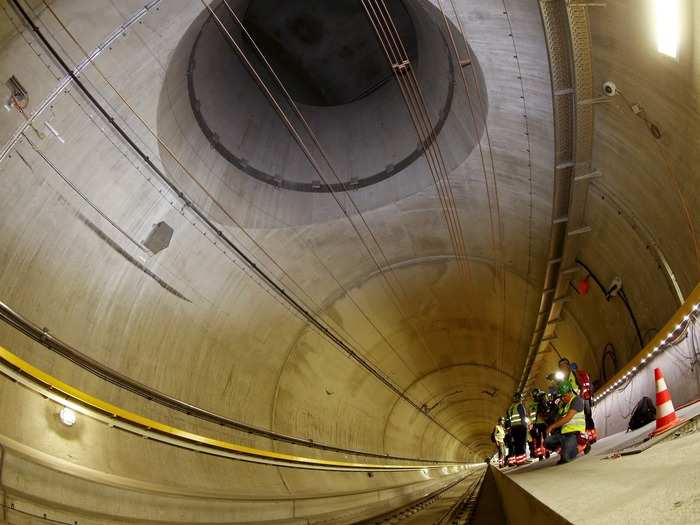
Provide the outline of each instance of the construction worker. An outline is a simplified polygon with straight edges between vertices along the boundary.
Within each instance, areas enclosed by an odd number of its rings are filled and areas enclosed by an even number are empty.
[[[525,448],[527,436],[527,415],[524,407],[522,403],[522,395],[517,391],[513,396],[511,405],[508,410],[508,416],[510,423],[510,428],[514,451],[513,450],[512,464],[519,465],[523,464],[527,462],[527,457]]]
[[[514,451],[510,423],[508,419],[504,417],[505,421],[505,432],[504,443],[506,450],[506,455],[504,461],[504,465],[510,465],[514,464]]]
[[[580,392],[580,388],[577,381],[576,376],[574,372],[571,368],[571,365],[569,359],[563,356],[559,361],[558,365],[559,369],[555,376],[557,380],[563,383],[568,383],[572,391],[578,396]]]
[[[580,395],[583,399],[584,403],[584,413],[586,421],[586,431],[588,435],[588,439],[591,444],[597,441],[597,433],[592,415],[592,385],[590,375],[584,370],[578,367],[576,363],[571,363],[570,368],[574,372],[580,391]]]
[[[566,463],[574,459],[578,454],[578,435],[585,432],[585,420],[583,399],[574,392],[569,382],[564,380],[559,387],[559,393],[561,397],[561,402],[558,414],[558,419],[547,427],[546,431],[549,435],[545,439],[544,444],[545,448],[551,451],[559,450],[560,458],[558,464]]]
[[[537,401],[530,395],[524,405],[527,415],[527,427],[528,431],[527,436],[527,443],[529,450],[529,454],[530,458],[536,458],[537,456],[535,451],[536,445],[533,439],[534,424],[537,412]]]
[[[506,435],[504,418],[500,417],[494,429],[493,434],[496,445],[499,459],[499,466],[502,467],[504,466],[506,459],[506,449],[504,440]]]
[[[547,399],[547,394],[541,390],[536,388],[531,391],[531,397],[534,407],[534,415],[530,417],[533,422],[530,433],[532,437],[532,457],[536,457],[542,460],[548,455],[544,447],[544,439],[546,436],[546,431],[548,424],[547,420],[549,416],[550,408]]]

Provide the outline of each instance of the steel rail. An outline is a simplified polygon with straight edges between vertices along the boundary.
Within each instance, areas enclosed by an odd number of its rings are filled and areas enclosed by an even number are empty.
[[[486,474],[485,468],[482,474],[463,494],[456,498],[455,502],[440,519],[436,521],[433,525],[442,525],[448,523],[456,524],[459,523],[467,523],[473,513],[473,507],[470,507],[470,502],[474,502],[478,499],[480,490]],[[465,511],[469,512],[469,516],[462,516]]]
[[[357,522],[358,525],[375,525],[400,522],[402,518],[412,516],[417,518],[417,512],[421,511],[425,505],[429,505],[439,498],[448,491],[469,480],[475,474],[479,474],[481,470],[475,470],[468,473],[460,478],[421,497],[397,508],[391,510]],[[476,483],[468,487],[465,494],[475,487]],[[476,482],[483,477],[483,472]],[[463,496],[460,496],[459,501],[463,501]],[[451,506],[448,512],[453,511]]]
[[[64,382],[23,360],[5,348],[0,347],[0,372],[22,386],[26,387],[55,402],[114,427],[163,443],[221,457],[276,466],[318,470],[351,471],[369,472],[376,471],[391,471],[398,472],[437,469],[448,467],[464,468],[464,464],[459,463],[403,465],[360,463],[313,458],[261,449],[205,436],[171,426],[127,410],[95,397]]]
[[[134,141],[133,139],[86,87],[51,44],[43,33],[37,26],[18,0],[11,1],[29,26],[49,52],[98,111],[118,134],[160,179],[210,230],[244,262],[247,267],[260,277],[263,282],[279,295],[328,340],[344,352],[388,388],[466,448],[465,443],[432,417],[421,409],[420,405],[407,396],[404,392],[352,348],[271,277],[216,225],[154,162]]]

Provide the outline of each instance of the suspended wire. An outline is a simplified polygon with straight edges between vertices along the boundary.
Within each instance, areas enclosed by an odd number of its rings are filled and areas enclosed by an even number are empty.
[[[332,341],[387,386],[416,409],[423,413],[419,406],[398,389],[386,375],[366,358],[362,357],[354,351],[327,327],[321,325],[319,321],[309,315],[301,304],[286,292],[273,283],[264,272],[260,273],[260,268],[239,250],[229,243],[239,256],[244,258],[254,271],[262,276],[265,286],[261,281],[253,280],[264,288],[270,286],[287,300],[291,302],[295,309],[299,310],[305,321],[311,322],[312,327],[322,335]],[[295,282],[276,262],[235,220],[223,207],[191,174],[155,132],[150,127],[91,60],[92,64],[107,83],[148,130],[158,142],[202,190],[281,271],[297,286],[305,293],[304,289]],[[185,207],[189,207],[199,219],[203,219],[217,234],[222,240],[227,241],[222,232],[209,224],[209,222],[193,205],[182,192],[171,187],[181,199],[185,199]],[[60,24],[64,30],[88,58],[90,57],[51,8],[45,4]],[[49,45],[16,0],[12,0],[14,4],[18,8],[37,35],[42,39],[45,45]],[[463,445],[461,440],[436,420],[428,414],[423,414],[444,431]],[[126,136],[110,115],[104,114],[109,121],[132,146],[136,147],[132,140]],[[78,86],[84,89],[81,82],[77,79],[71,70],[63,63],[64,68]],[[146,163],[162,177],[158,169],[145,157]],[[89,92],[85,91],[88,98],[95,102],[93,97]],[[97,108],[104,112],[98,104]],[[349,297],[349,293],[343,288]]]
[[[54,163],[50,161],[47,157],[27,135],[23,131],[22,135],[35,153],[40,156],[49,168],[57,175],[80,197],[107,222],[124,236],[126,239],[140,250],[144,251],[143,246],[117,224],[108,216],[83,192],[66,176],[60,171]]]
[[[408,327],[412,330],[428,355],[432,355],[422,335],[408,321],[408,317],[401,306],[401,301],[385,274],[384,270],[365,241],[364,237],[355,224],[347,210],[338,197],[337,192],[333,190],[333,185],[329,183],[316,160],[292,122],[282,108],[277,100],[239,44],[234,39],[219,17],[205,0],[200,0],[204,5],[234,48],[239,57],[263,91],[318,175],[326,186],[355,232],[358,238],[374,263],[388,290],[392,297],[393,302],[399,313],[407,322]],[[288,103],[301,122],[306,132],[316,147],[330,172],[342,188],[379,251],[384,261],[385,267],[401,289],[404,297],[409,298],[391,266],[380,243],[369,226],[351,195],[350,190],[339,176],[318,138],[296,104],[283,83],[255,41],[226,0],[223,1],[226,7],[251,43],[283,93]],[[385,336],[384,339],[404,365],[415,374]]]
[[[471,100],[468,84],[460,58],[458,47],[456,42],[447,16],[443,8],[442,0],[438,0],[438,6],[443,18],[444,24],[460,66],[459,70],[465,92],[468,108],[469,108],[475,136],[477,139],[477,146],[479,150],[485,187],[487,195],[487,202],[489,210],[489,218],[491,238],[491,243],[494,249],[496,249],[496,235],[494,229],[493,207],[491,200],[491,190],[487,178],[485,157],[479,133],[479,127],[474,109]],[[475,67],[470,58],[467,58],[470,65]],[[466,43],[466,36],[463,35],[465,39],[465,46],[469,44]],[[465,174],[465,185],[467,182]]]
[[[346,346],[344,342],[331,332],[306,311],[304,307],[289,295],[287,291],[275,284],[265,272],[261,271],[260,267],[238,248],[199,211],[183,192],[178,190],[140,149],[115,120],[112,116],[108,114],[65,63],[58,54],[53,55],[57,60],[94,105],[105,117],[125,141],[140,154],[148,165],[178,196],[185,204],[185,208],[191,209],[198,218],[202,220],[227,244],[263,279],[266,284],[275,290],[300,312],[307,321],[315,324],[322,334],[329,338],[344,349],[350,355],[364,360]],[[37,35],[53,54],[54,50],[17,1],[12,1],[20,11]],[[136,116],[141,117],[130,107]],[[376,375],[376,370],[370,370]]]
[[[451,5],[462,39],[468,63],[471,64],[471,74],[476,90],[477,106],[475,111],[471,98],[467,81],[460,61],[460,72],[478,143],[488,202],[492,244],[496,250],[499,271],[501,282],[501,296],[500,301],[502,306],[501,327],[498,333],[498,345],[496,355],[496,365],[499,370],[502,366],[506,314],[505,309],[505,273],[503,247],[502,243],[503,231],[497,180],[495,170],[495,165],[487,120],[483,110],[484,102],[481,95],[479,80],[476,74],[475,67],[463,26],[454,2],[450,0]],[[487,147],[489,155],[497,219],[497,235],[494,234],[493,207],[491,201],[491,194],[486,171],[486,165],[477,122],[477,116],[482,123],[487,142]],[[460,54],[447,16],[443,8],[442,0],[438,0],[438,7],[443,17],[444,23],[454,49],[455,54],[459,60]]]
[[[529,192],[528,244],[527,282],[529,283],[533,266],[532,261],[533,239],[533,204],[534,186],[533,181],[534,177],[532,155],[532,147],[530,135],[528,112],[524,81],[520,59],[512,23],[510,12],[506,4],[506,0],[502,0],[503,6],[503,10],[508,26],[508,33],[512,40],[513,54],[517,68],[522,102],[524,125],[524,129],[527,145]],[[526,318],[525,312],[527,311],[530,290],[529,284],[526,288],[525,301],[521,323],[521,340]]]
[[[254,39],[230,5],[227,0],[223,0],[229,12],[250,42],[279,87],[283,93],[288,103],[297,117],[301,122],[308,136],[312,141],[328,168],[330,172],[339,184],[379,251],[386,265],[389,266],[389,262],[381,245],[366,221],[355,201],[350,194],[350,189],[338,174],[321,144],[317,135],[313,130],[284,84]],[[312,161],[312,166],[322,179],[332,196],[355,230],[359,238],[363,240],[361,233],[356,229],[348,211],[337,196],[332,184],[328,183],[325,179],[322,170]],[[363,242],[366,249],[374,261],[379,271],[383,272],[368,246]],[[400,282],[392,272],[390,272],[405,296],[406,292],[401,286]],[[236,46],[236,50],[242,55],[243,51],[240,46]],[[208,10],[220,21],[213,12],[211,7],[207,6]],[[272,92],[266,91],[270,97]],[[227,30],[227,35],[233,39]]]
[[[90,56],[73,35],[67,28],[63,22],[51,8],[50,6],[45,3],[46,8],[47,8],[75,44],[77,45],[90,61],[93,66],[103,79],[127,106],[130,110],[157,140],[160,139],[153,130],[142,118],[107,78],[90,58]],[[275,297],[269,290],[262,285],[262,282],[254,278],[252,274],[243,266],[238,263],[235,259],[231,258],[229,253],[219,248],[215,240],[204,231],[199,229],[194,222],[189,219],[187,220],[206,238],[226,256],[238,266],[247,276],[252,278],[254,282],[264,288],[266,292],[273,297]],[[47,164],[54,171],[72,187],[73,187],[65,175],[56,170],[56,166],[30,141],[30,144],[34,150]],[[129,161],[139,173],[141,173],[140,169],[134,164],[130,157],[120,150],[118,146],[113,142],[99,126],[95,123],[98,128],[103,134]],[[162,190],[156,186],[150,178],[145,179],[167,200]],[[181,208],[176,207],[172,201],[168,201],[171,206],[179,213],[184,216],[183,210],[188,208],[187,207]],[[94,120],[90,114],[83,109],[81,104],[70,94],[76,103],[88,117],[94,123]],[[117,225],[107,218],[106,218],[116,229],[128,237],[128,235]],[[132,132],[132,136],[138,136],[135,130],[126,122],[126,127]],[[254,239],[248,235],[238,223],[234,223],[248,236],[251,241],[255,243]],[[182,164],[177,157],[173,157],[176,162],[186,171],[186,168]],[[350,340],[353,340],[352,336],[336,325],[336,329],[340,328]],[[89,200],[85,195],[78,191],[78,194],[82,197],[90,204]],[[40,17],[39,21],[46,30],[50,33],[50,32]],[[107,104],[116,114],[117,112],[116,108],[107,102]],[[277,301],[280,304],[285,305],[288,310],[289,306],[278,298]],[[293,283],[305,293],[305,290],[297,283],[292,280]],[[94,85],[88,79],[85,81],[96,89]],[[65,53],[65,50],[57,40],[57,44]],[[272,262],[277,262],[268,255]],[[162,145],[167,148],[162,142],[158,142]],[[297,318],[304,320],[303,316]],[[103,215],[99,210],[95,210],[102,215]],[[313,299],[307,294],[307,298]],[[316,303],[316,308],[321,308],[317,305]],[[262,251],[267,255],[267,254],[263,249]],[[335,323],[331,318],[331,322]],[[136,243],[139,247],[141,246],[137,243]],[[24,133],[25,138],[27,138]],[[283,272],[284,270],[280,268]]]
[[[434,130],[408,56],[398,33],[385,5],[367,0],[362,0],[362,4],[368,16],[391,67],[409,111],[410,116],[421,142],[427,163],[435,184],[459,268],[463,275],[466,295],[469,274],[460,223],[452,191]]]
[[[664,173],[668,179],[670,179],[677,197],[681,204],[689,236],[693,245],[696,266],[700,269],[700,247],[695,230],[695,224],[686,199],[685,195],[682,190],[680,183],[674,172],[671,159],[669,159],[668,153],[661,142],[659,129],[647,118],[643,109],[641,111],[635,110],[635,106],[618,88],[617,92],[633,114],[640,118],[650,130],[654,138],[654,142],[664,165]]]
[[[413,84],[414,92],[418,98],[418,107],[421,112],[421,117],[428,129],[428,133],[427,138],[435,149],[436,156],[442,177],[442,181],[445,186],[448,198],[449,208],[453,213],[457,242],[464,264],[466,264],[466,251],[464,243],[464,237],[458,215],[458,210],[449,178],[449,174],[442,155],[439,142],[429,114],[427,106],[418,82],[410,62],[406,62],[407,67],[406,69],[409,75],[409,85]],[[383,21],[390,23],[389,34],[396,41],[400,47],[400,54],[406,61],[410,60],[408,54],[384,0],[375,4],[380,7],[380,11]],[[465,265],[466,280],[468,281],[468,269]]]
[[[439,158],[436,150],[432,147],[436,140],[435,132],[421,105],[420,97],[409,77],[407,81],[403,83],[403,75],[409,71],[411,66],[408,55],[398,47],[397,39],[387,24],[387,20],[377,4],[370,4],[372,11],[370,19],[382,45],[404,97],[420,140],[423,146],[428,166],[437,189],[440,202],[447,223],[450,236],[458,261],[458,267],[463,263],[459,259],[462,255],[459,237],[455,220],[455,211],[454,200],[450,201],[450,196],[439,171]],[[381,40],[384,35],[384,41]]]
[[[484,102],[481,95],[481,90],[470,49],[463,26],[454,2],[449,0],[461,34],[467,59],[467,64],[471,64],[471,74],[476,90],[477,102],[475,111],[469,92],[469,88],[461,66],[460,71],[468,103],[477,136],[488,201],[492,244],[496,249],[501,287],[501,295],[500,299],[501,309],[500,329],[497,334],[498,339],[496,357],[496,366],[502,369],[504,348],[506,315],[506,284],[503,242],[503,229],[497,178],[495,170],[495,165],[487,119],[483,111]],[[487,142],[494,195],[497,220],[497,234],[494,238],[493,210],[491,200],[491,193],[486,174],[486,165],[480,138],[478,134],[477,115],[482,123]],[[444,23],[455,52],[459,60],[460,53],[441,0],[438,0],[438,6],[443,17]]]
[[[109,80],[94,62],[92,65],[105,82],[119,97],[129,109],[158,141],[176,162],[190,177],[194,179],[192,174],[174,154],[156,133],[144,120]],[[280,271],[306,295],[318,310],[322,309],[305,290],[302,286],[295,281],[265,250],[253,237],[249,235],[245,229],[229,215],[228,216],[253,244],[261,250]],[[367,315],[360,308],[346,289],[340,284],[320,258],[316,257],[319,262],[341,288],[365,318],[378,332],[380,336],[384,335],[382,334]],[[43,3],[62,28],[76,45],[80,48],[83,53],[88,56],[86,51],[68,29],[60,18],[50,6],[45,2]],[[225,212],[222,205],[210,196],[211,199]],[[348,338],[353,339],[348,332],[341,328]],[[388,341],[384,338],[390,348],[398,353]]]
[[[302,150],[316,172],[329,189],[334,199],[349,222],[368,254],[369,254],[393,299],[394,305],[400,314],[406,321],[407,326],[412,329],[428,356],[435,357],[430,351],[423,337],[410,323],[407,316],[401,307],[401,302],[386,276],[384,271],[367,244],[364,238],[328,182],[318,164],[291,121],[242,49],[233,38],[218,16],[208,4],[200,0],[232,44],[237,53],[269,100],[291,134]],[[410,366],[388,339],[362,310],[342,284],[336,280],[336,282],[367,320],[377,331],[387,345],[412,374],[417,377],[417,373]],[[386,267],[392,275],[393,271],[379,243],[357,207],[355,205],[357,212],[373,238],[385,260]],[[345,190],[351,202],[355,204],[344,184],[333,169],[333,174]],[[320,143],[304,119],[309,132],[320,147]],[[272,73],[279,79],[270,66],[269,66]],[[287,92],[286,88],[280,83],[282,89]],[[331,165],[324,153],[327,164]],[[255,41],[251,37],[251,42]],[[404,296],[408,296],[404,291]]]
[[[93,115],[86,110],[75,97],[72,93],[68,92],[76,104],[80,109],[99,130],[102,134],[127,160],[134,168],[161,196],[175,211],[184,217],[187,222],[216,248],[223,255],[236,266],[255,283],[263,289],[266,293],[295,317],[303,322],[308,321],[276,294],[275,294],[244,265],[243,265],[218,243],[211,235],[207,235],[207,232],[199,228],[193,218],[188,218],[185,213],[187,206],[181,207],[177,207],[172,200],[168,199],[162,188],[158,187],[151,178],[144,175],[138,166],[116,143],[95,121]],[[32,148],[48,166],[53,171],[70,186],[92,207],[115,228],[128,238],[128,234],[122,230],[119,226],[107,217],[97,208],[92,204],[88,197],[77,189],[72,183],[40,149],[28,139],[25,133],[20,134],[26,139]],[[24,41],[30,47],[57,79],[60,78],[51,68],[47,62],[42,59],[43,55],[37,53],[26,38],[23,31],[18,28],[9,13],[5,12],[11,20],[15,28],[22,36]],[[71,38],[81,49],[85,53],[79,43],[75,38],[65,27],[60,19],[52,12],[54,16]],[[354,346],[359,346],[351,335],[339,326],[331,319],[336,329],[340,329],[349,340],[353,341]],[[117,109],[108,102],[104,97],[101,97],[110,108],[117,114]],[[133,135],[138,136],[135,130],[126,122],[126,127],[131,131]],[[38,19],[41,24],[48,32],[50,32],[41,18]],[[92,87],[96,89],[90,80],[86,78],[85,82],[89,83]],[[65,50],[58,41],[57,44],[65,53]],[[102,75],[103,79],[110,85],[108,79]],[[132,240],[142,250],[141,245]],[[312,326],[315,331],[322,335],[316,328]],[[213,304],[210,300],[205,298],[209,304]],[[115,92],[121,97],[121,95],[115,88]],[[87,55],[88,59],[92,63],[90,59],[91,55]],[[95,63],[91,64],[98,69]],[[136,112],[129,106],[133,113]],[[52,11],[48,5],[49,11]]]

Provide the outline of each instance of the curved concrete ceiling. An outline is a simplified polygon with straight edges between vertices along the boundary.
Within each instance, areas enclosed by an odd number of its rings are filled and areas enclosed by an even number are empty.
[[[250,425],[338,447],[398,456],[474,461],[490,451],[489,433],[520,381],[536,328],[556,217],[557,135],[548,49],[538,2],[463,0],[404,0],[417,34],[416,76],[430,121],[442,124],[428,141],[445,175],[435,183],[430,156],[409,155],[422,144],[395,79],[351,102],[325,107],[298,104],[313,133],[309,133],[277,86],[271,91],[309,151],[302,152],[202,3],[184,1],[157,2],[125,29],[119,30],[142,6],[137,2],[28,2],[39,26],[72,68],[114,32],[115,36],[79,77],[135,144],[126,143],[74,84],[64,86],[30,124],[14,109],[0,118],[0,138],[8,145],[0,169],[0,301],[107,367],[176,398]],[[613,79],[625,96],[596,106],[590,171],[600,170],[583,201],[586,226],[574,254],[606,287],[619,275],[643,341],[654,335],[697,281],[700,261],[694,248],[698,127],[694,62],[684,56],[676,63],[656,54],[647,31],[651,9],[637,9],[637,0],[620,0],[590,11],[592,83],[595,97],[603,80]],[[236,465],[236,476],[254,480],[248,487],[235,482],[226,465],[205,456],[187,456],[185,469],[162,469],[178,452],[92,427],[74,441],[36,421],[21,424],[6,437],[55,458],[113,476],[204,491],[227,486],[240,498],[332,496],[368,487],[338,472],[321,490],[299,472]],[[608,343],[621,367],[639,348],[638,334],[620,297],[610,299],[593,283],[586,297],[572,293],[538,350],[527,385],[543,384],[561,354],[572,358],[601,380],[613,373],[602,364]],[[1,324],[0,344],[69,383],[117,403],[198,432],[222,432],[214,426],[155,405],[98,378]],[[25,115],[32,115],[57,87],[65,74],[24,25],[18,12],[8,3],[2,29],[0,70],[5,78],[15,75],[30,93]],[[320,52],[305,58],[303,48],[292,51],[327,75],[352,77],[356,61],[337,62]],[[225,429],[225,437],[272,450],[300,450],[295,446]],[[37,409],[31,395],[2,382],[3,405]],[[149,237],[160,222],[173,230],[164,250],[149,250]],[[638,103],[663,134],[656,140],[627,104]],[[244,39],[224,3],[216,5],[233,38]],[[192,50],[205,27],[212,42],[200,60]],[[313,164],[331,181],[337,172],[340,186],[328,192]],[[274,185],[283,179],[305,183],[304,189]],[[566,279],[582,279],[588,272],[576,266]],[[163,183],[149,162],[171,180],[177,192]],[[232,8],[243,15],[249,2],[236,1]],[[375,173],[384,174],[363,185],[355,182]],[[381,473],[388,487],[400,478]],[[191,75],[202,88],[192,97]],[[219,146],[224,142],[233,153],[229,159]],[[459,223],[449,230],[445,214]],[[329,54],[341,44],[328,40]],[[87,440],[91,453],[79,453]]]

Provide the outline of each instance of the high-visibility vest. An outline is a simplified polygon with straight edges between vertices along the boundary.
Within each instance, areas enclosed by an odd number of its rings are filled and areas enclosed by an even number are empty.
[[[568,377],[567,377],[565,381],[569,384],[572,391],[578,396],[580,393],[580,387],[579,387],[575,373],[571,370],[570,373]]]
[[[497,424],[494,431],[494,439],[498,442],[502,443],[504,441],[505,433],[505,429],[499,424]]]
[[[564,434],[575,432],[585,432],[586,428],[585,415],[583,411],[576,411],[573,417],[561,428],[561,433]],[[560,418],[564,417],[568,413],[575,398],[574,396],[570,402],[562,406],[559,413]]]
[[[535,420],[537,414],[538,404],[536,401],[532,400],[527,404],[526,411],[526,412],[531,421]]]
[[[522,403],[516,402],[518,403],[513,403],[510,407],[508,411],[509,421],[510,419],[511,426],[523,425],[524,423],[521,418],[518,408]]]

